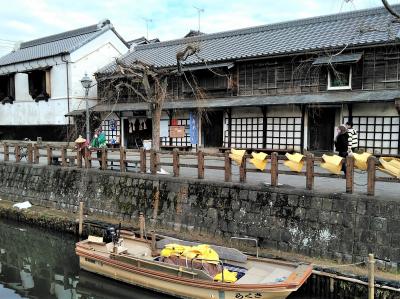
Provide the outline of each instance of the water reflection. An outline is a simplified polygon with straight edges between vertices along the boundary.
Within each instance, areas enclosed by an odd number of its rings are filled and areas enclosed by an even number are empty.
[[[0,220],[0,299],[18,299],[22,298],[43,299],[49,298],[56,299],[139,299],[161,298],[166,299],[171,297],[134,287],[83,271],[79,270],[78,259],[74,253],[75,241],[72,236],[52,233],[16,223]]]

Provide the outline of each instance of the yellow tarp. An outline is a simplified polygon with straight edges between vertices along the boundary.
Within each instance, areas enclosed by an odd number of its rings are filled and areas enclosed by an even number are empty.
[[[341,174],[342,164],[342,160],[343,158],[337,155],[329,156],[324,154],[322,157],[322,159],[326,162],[322,162],[319,166],[335,174]]]
[[[244,155],[246,152],[246,150],[237,150],[232,148],[231,151],[231,153],[229,155],[230,158],[236,162],[239,167],[242,163],[242,160]]]
[[[353,153],[354,161],[354,166],[359,169],[362,170],[367,170],[367,164],[368,158],[373,154],[366,152],[365,152],[361,154]]]
[[[269,156],[265,153],[260,153],[252,152],[252,157],[253,157],[250,161],[256,168],[262,171],[264,170],[267,164],[268,160],[267,157]]]
[[[236,282],[237,280],[237,272],[232,272],[226,269],[223,270],[224,278],[224,282]],[[222,272],[215,275],[214,280],[217,281],[222,282]]]
[[[202,244],[195,246],[186,246],[178,244],[167,244],[161,251],[160,255],[164,257],[177,256],[184,257],[190,259],[196,258],[200,259],[209,260],[206,262],[211,263],[218,262],[219,258],[218,253],[214,250],[207,244]]]
[[[379,167],[379,169],[395,177],[400,179],[400,161],[398,158],[386,157],[383,157],[379,158],[379,162],[380,162],[382,167]]]
[[[303,155],[299,153],[289,154],[291,153],[286,153],[285,156],[289,159],[283,162],[285,166],[287,166],[291,170],[297,172],[301,172],[302,168],[303,168],[304,162],[302,161]]]

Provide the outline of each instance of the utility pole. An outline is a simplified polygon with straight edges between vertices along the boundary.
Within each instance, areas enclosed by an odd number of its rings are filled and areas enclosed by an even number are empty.
[[[203,8],[199,8],[195,6],[192,6],[197,10],[198,14],[198,31],[200,34],[200,21],[201,13],[204,13],[204,9]]]

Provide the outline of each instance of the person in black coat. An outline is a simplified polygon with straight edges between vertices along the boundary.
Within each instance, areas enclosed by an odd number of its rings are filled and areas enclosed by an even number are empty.
[[[347,128],[343,125],[340,125],[337,130],[337,134],[335,138],[335,146],[336,150],[339,154],[340,157],[346,158],[348,155],[349,136],[347,132]],[[345,160],[342,165],[342,169],[344,172],[345,175],[346,173],[346,165]]]

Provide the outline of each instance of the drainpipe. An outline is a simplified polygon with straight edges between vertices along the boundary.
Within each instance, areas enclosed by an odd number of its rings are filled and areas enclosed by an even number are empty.
[[[64,63],[65,63],[66,67],[66,74],[67,80],[66,78],[67,86],[67,105],[68,115],[70,111],[70,101],[69,84],[69,61],[64,59],[64,58],[67,53],[65,53],[61,58]],[[69,142],[70,141],[69,130],[71,124],[70,117],[69,115],[68,117],[67,135],[67,142]]]

